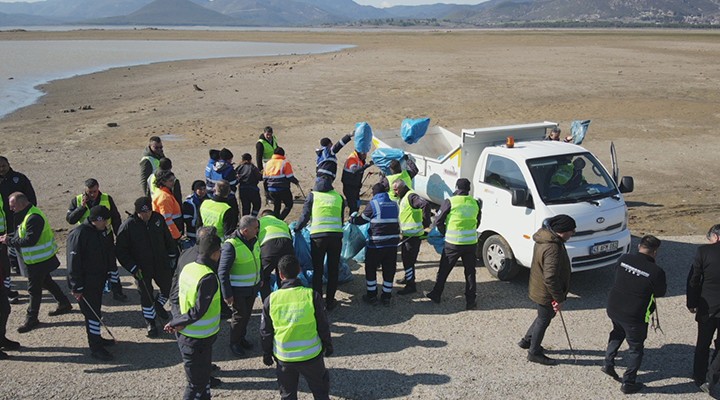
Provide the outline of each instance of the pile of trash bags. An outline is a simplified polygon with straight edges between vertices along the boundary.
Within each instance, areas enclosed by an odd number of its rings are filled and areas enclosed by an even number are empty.
[[[389,166],[391,161],[397,160],[404,164],[403,158],[405,154],[403,150],[399,149],[391,148],[378,148],[373,152],[371,157],[373,162],[383,173],[387,175],[390,173]]]
[[[310,234],[309,230],[306,226],[299,234],[294,231],[295,221],[290,226],[293,238],[293,244],[296,256],[301,266],[301,272],[298,277],[305,287],[312,287],[312,279],[314,274],[312,260],[310,245]],[[339,267],[338,283],[341,284],[351,281],[353,277],[346,260],[341,257]],[[327,283],[327,260],[326,258],[324,270],[323,283]]]

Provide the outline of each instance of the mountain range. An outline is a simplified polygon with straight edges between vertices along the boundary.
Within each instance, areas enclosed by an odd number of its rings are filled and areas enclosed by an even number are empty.
[[[351,0],[44,0],[35,2],[0,3],[0,26],[51,25],[55,24],[104,25],[168,25],[301,27],[305,26],[362,25],[391,25],[395,24],[412,25],[416,23],[433,24],[437,26],[495,26],[503,24],[542,22],[548,23],[574,21],[589,23],[603,21],[655,24],[659,23],[720,24],[720,0],[490,0],[474,5],[438,4],[381,8],[360,5]]]

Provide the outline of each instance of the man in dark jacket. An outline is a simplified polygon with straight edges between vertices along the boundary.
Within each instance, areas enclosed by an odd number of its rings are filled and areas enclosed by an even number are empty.
[[[0,361],[9,358],[8,354],[3,351],[18,350],[20,347],[20,343],[12,340],[8,339],[6,335],[7,331],[7,324],[11,310],[11,308],[5,286],[0,284]],[[0,279],[4,279],[4,274],[7,269],[3,267],[8,263],[7,258],[7,253],[0,253],[0,273]]]
[[[6,219],[5,223],[8,236],[12,237],[20,221],[14,222],[13,212],[9,208],[9,198],[12,193],[19,192],[25,194],[31,204],[37,206],[37,198],[33,187],[27,176],[12,169],[7,158],[0,155],[0,195],[3,201],[3,211]],[[8,296],[12,304],[16,304],[19,300],[17,291],[11,290],[11,282],[10,271],[13,270],[19,274],[19,265],[16,250],[12,247],[6,247],[10,265],[6,266],[4,284],[7,290]],[[6,249],[0,249],[1,252]]]
[[[238,196],[241,202],[242,212],[241,216],[248,215],[257,216],[260,210],[261,204],[260,190],[258,186],[259,182],[263,180],[262,174],[256,166],[252,164],[252,156],[248,153],[244,153],[241,158],[241,162],[236,171],[238,182]]]
[[[392,294],[394,276],[396,271],[397,249],[400,240],[399,209],[398,204],[390,200],[387,192],[382,184],[377,183],[372,188],[373,197],[364,209],[363,213],[350,219],[350,223],[358,225],[370,223],[367,240],[365,267],[367,293],[362,298],[364,302],[373,305],[378,302],[377,277],[377,271],[381,266],[383,278],[381,301],[384,306],[389,306]]]
[[[274,205],[274,213],[279,219],[284,220],[289,214],[293,206],[293,198],[290,186],[291,183],[299,186],[299,182],[295,176],[290,162],[286,160],[284,148],[278,147],[274,152],[272,158],[265,164],[265,168],[263,172],[263,179],[265,183],[270,197],[273,201]],[[284,203],[284,209],[280,209]]]
[[[234,155],[229,149],[225,148],[220,150],[218,159],[210,170],[209,176],[206,176],[206,183],[208,195],[212,198],[214,197],[216,191],[215,186],[218,182],[223,181],[227,182],[230,190],[226,197],[230,201],[229,204],[236,209],[238,209],[236,194],[238,180],[235,170],[233,161]]]
[[[17,234],[13,237],[6,235],[0,236],[0,242],[15,248],[18,255],[27,267],[28,283],[28,291],[30,295],[30,302],[25,323],[18,328],[18,333],[26,333],[39,325],[38,315],[42,298],[42,288],[48,290],[58,302],[58,306],[56,310],[49,312],[50,316],[62,315],[71,311],[72,307],[70,301],[53,279],[50,273],[59,267],[60,263],[56,255],[58,248],[54,238],[54,234],[44,213],[30,203],[25,194],[16,192],[9,196],[10,209],[14,212],[14,220],[19,222]]]
[[[316,153],[317,157],[316,162],[316,167],[317,177],[327,176],[333,182],[337,173],[337,153],[347,144],[351,141],[355,133],[353,131],[350,135],[346,135],[333,145],[332,141],[328,137],[321,139],[320,144],[320,148],[316,149]]]
[[[135,213],[126,219],[121,226],[118,233],[116,245],[116,252],[117,258],[121,265],[135,277],[140,296],[143,315],[146,321],[148,330],[147,336],[153,338],[158,336],[157,326],[155,321],[158,314],[163,319],[168,319],[168,314],[163,307],[167,301],[170,294],[172,278],[172,268],[175,264],[174,260],[178,255],[178,250],[162,215],[152,211],[151,199],[147,197],[140,197],[135,202]],[[153,280],[157,285],[160,292],[156,298],[153,297]]]
[[[199,209],[200,213],[200,218],[199,223],[203,226],[214,226],[220,235],[221,239],[231,235],[236,228],[239,220],[237,207],[233,207],[232,200],[228,197],[230,192],[230,186],[226,181],[222,180],[216,184],[214,197],[202,202]]]
[[[456,190],[451,198],[445,200],[440,208],[435,221],[438,231],[445,236],[445,244],[441,257],[435,285],[431,291],[425,295],[436,303],[440,303],[444,288],[450,273],[458,261],[462,259],[464,269],[466,310],[476,309],[476,265],[477,229],[481,220],[481,202],[470,195],[471,187],[470,181],[465,178],[459,178],[456,183]]]
[[[308,194],[300,217],[294,229],[297,235],[310,221],[311,253],[313,265],[313,289],[322,295],[323,289],[323,280],[325,260],[327,257],[327,293],[325,299],[327,310],[333,310],[337,304],[335,298],[338,282],[340,257],[342,248],[342,240],[343,236],[342,221],[344,213],[345,201],[333,188],[331,177],[318,177],[312,192]]]
[[[114,357],[104,347],[114,345],[114,340],[101,338],[101,317],[102,295],[107,272],[115,267],[114,245],[109,228],[111,212],[104,205],[95,205],[89,211],[88,217],[79,225],[70,232],[67,241],[67,253],[68,285],[73,295],[80,304],[80,308],[85,318],[88,341],[92,357],[104,361],[109,361]]]
[[[430,206],[428,202],[408,187],[405,181],[398,179],[393,184],[393,191],[398,200],[400,212],[400,226],[404,242],[401,249],[401,257],[404,268],[404,278],[397,283],[406,284],[405,288],[398,291],[398,294],[403,295],[414,293],[417,291],[415,278],[415,267],[421,244],[421,238],[426,235],[424,229],[430,225],[431,215]]]
[[[346,199],[350,214],[359,211],[360,199],[360,193],[363,183],[363,177],[365,170],[374,165],[372,160],[366,163],[367,153],[353,151],[346,161],[343,170],[341,181],[343,185],[343,193]],[[370,171],[368,175],[373,174]]]
[[[206,189],[206,183],[200,180],[195,180],[192,185],[192,194],[187,196],[185,200],[181,205],[186,236],[187,240],[183,246],[184,248],[188,248],[194,246],[196,242],[196,229],[202,225],[200,218],[200,208],[203,202],[209,198]]]
[[[211,398],[210,388],[222,382],[209,376],[213,370],[212,357],[212,347],[217,337],[220,323],[220,292],[217,271],[220,254],[220,240],[214,227],[202,227],[197,230],[198,241],[197,245],[198,255],[194,262],[181,266],[177,284],[173,286],[171,297],[173,319],[164,326],[165,332],[176,334],[178,345],[183,361],[188,383],[183,396],[183,400],[207,400]]]
[[[85,189],[84,192],[72,198],[66,216],[66,221],[72,225],[80,225],[89,217],[91,208],[97,205],[101,205],[108,209],[110,213],[110,218],[107,222],[108,235],[114,244],[114,236],[118,231],[122,221],[120,214],[111,196],[107,194],[100,192],[98,180],[91,178],[84,182]],[[127,296],[123,294],[118,272],[117,267],[113,261],[113,266],[108,272],[108,279],[111,285],[114,299],[123,302],[127,301]]]
[[[708,244],[699,246],[692,264],[687,283],[687,309],[694,314],[698,329],[697,340],[694,357],[693,378],[696,385],[709,391],[709,386],[715,382],[708,380],[707,376],[717,373],[717,369],[708,372],[709,348],[716,330],[720,327],[720,223],[711,227],[707,234]]]
[[[159,167],[160,159],[164,157],[163,145],[161,139],[157,136],[152,136],[149,140],[149,144],[145,149],[139,164],[140,168],[140,182],[143,194],[148,197],[151,195],[149,186],[148,185],[148,179]]]
[[[263,171],[265,163],[270,160],[276,148],[278,148],[278,143],[277,139],[274,135],[273,128],[269,126],[266,126],[262,134],[260,135],[256,144],[256,157],[257,167],[259,171]]]
[[[258,237],[261,253],[262,275],[262,284],[260,289],[262,301],[271,294],[270,277],[272,272],[275,272],[278,277],[278,262],[283,256],[295,254],[290,230],[287,224],[283,221],[277,218],[271,210],[267,209],[261,213]]]
[[[332,355],[334,351],[331,339],[329,324],[320,293],[304,288],[297,277],[300,272],[299,262],[294,255],[286,255],[279,261],[279,271],[282,282],[281,289],[273,293],[264,301],[260,328],[263,353],[263,362],[267,367],[277,362],[276,371],[282,399],[296,399],[300,374],[305,378],[314,398],[318,400],[329,400],[330,378],[324,362],[324,357]]]
[[[537,316],[522,339],[518,344],[522,349],[528,349],[528,361],[545,365],[554,365],[558,362],[544,355],[541,344],[548,326],[566,299],[569,289],[571,270],[571,263],[564,244],[570,239],[575,232],[576,224],[573,218],[563,213],[545,220],[542,227],[533,236],[534,244],[529,283],[529,298],[537,304]]]
[[[608,344],[604,364],[602,371],[616,380],[621,381],[614,368],[615,364],[615,358],[623,341],[627,341],[629,349],[625,358],[627,367],[622,379],[621,391],[626,394],[635,393],[643,388],[643,384],[635,381],[643,357],[644,343],[647,336],[648,324],[650,317],[656,306],[655,298],[664,296],[667,288],[665,271],[654,263],[661,241],[652,235],[647,235],[642,238],[638,247],[638,254],[625,254],[618,261],[615,272],[615,280],[609,295],[607,313],[613,323],[613,329],[609,335]]]

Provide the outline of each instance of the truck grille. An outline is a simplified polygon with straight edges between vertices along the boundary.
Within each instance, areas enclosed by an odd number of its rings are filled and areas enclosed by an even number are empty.
[[[578,237],[592,235],[596,233],[612,231],[618,229],[622,226],[622,223],[618,223],[599,230],[594,230],[576,231],[576,233],[572,236],[576,238]]]

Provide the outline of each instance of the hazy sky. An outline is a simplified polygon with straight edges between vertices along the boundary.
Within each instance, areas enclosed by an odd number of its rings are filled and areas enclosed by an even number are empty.
[[[355,0],[356,3],[363,5],[371,5],[377,7],[389,7],[397,5],[414,5],[429,4],[442,3],[465,4],[479,4],[485,0],[451,0],[447,1],[439,0]],[[0,2],[11,2],[24,1],[21,0],[0,0]],[[39,1],[37,0],[24,0],[30,2]]]

